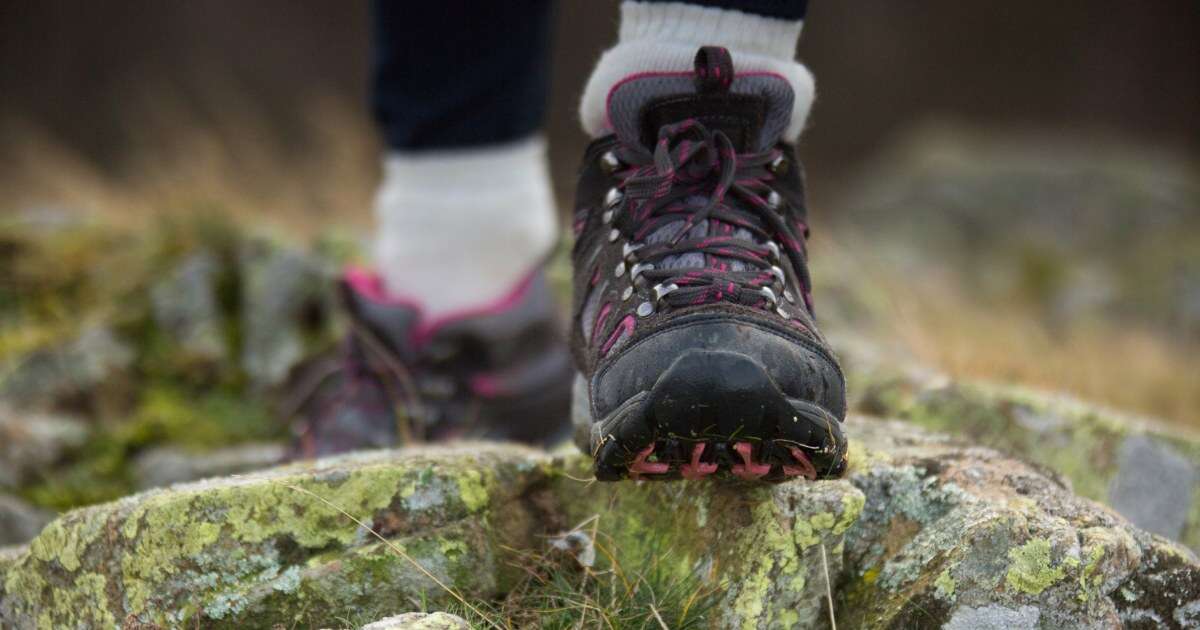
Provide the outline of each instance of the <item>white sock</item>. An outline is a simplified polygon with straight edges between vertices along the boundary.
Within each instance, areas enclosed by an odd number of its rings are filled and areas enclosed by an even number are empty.
[[[545,141],[539,136],[509,144],[419,153],[391,152],[385,157],[383,180],[376,196],[377,230],[375,264],[389,294],[420,303],[427,318],[485,305],[510,293],[550,251],[557,240],[557,222],[545,158]]]
[[[678,3],[641,3],[627,0],[621,4],[621,20],[617,45],[603,53],[587,84],[581,100],[580,115],[584,130],[594,138],[609,133],[606,109],[607,94],[615,84],[627,76],[644,72],[691,71],[696,50],[703,45],[723,46],[731,51],[735,72],[769,72],[779,74],[791,83],[795,96],[792,119],[783,139],[794,143],[802,131],[815,95],[814,79],[805,66],[795,60],[795,48],[804,22],[759,16],[738,11]]]

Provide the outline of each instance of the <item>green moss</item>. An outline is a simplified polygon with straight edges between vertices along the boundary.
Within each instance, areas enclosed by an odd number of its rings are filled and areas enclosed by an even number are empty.
[[[456,480],[459,490],[461,499],[471,512],[478,512],[488,504],[489,498],[488,490],[484,483],[482,474],[476,470],[469,469],[461,471]]]
[[[245,396],[243,392],[218,389],[205,392],[197,392],[179,384],[163,383],[146,389],[131,421],[120,426],[117,441],[128,447],[134,448],[153,443],[168,443],[200,450],[231,445],[241,442],[279,438],[279,424],[272,421],[263,404]]]
[[[847,457],[847,476],[868,470],[874,465],[878,463],[886,463],[890,459],[887,454],[879,451],[873,451],[865,447],[859,440],[851,439],[848,444]]]
[[[93,511],[82,511],[73,513],[52,522],[30,543],[30,553],[32,557],[47,563],[54,562],[70,573],[76,571],[82,566],[82,559],[89,547],[103,532],[105,520],[102,516],[105,512]]]
[[[271,419],[263,402],[226,389],[196,391],[178,384],[160,384],[147,387],[138,406],[128,419],[112,422],[97,431],[80,450],[69,457],[71,463],[21,490],[20,494],[35,505],[59,511],[112,500],[133,493],[135,485],[130,467],[133,456],[140,450],[153,445],[171,444],[201,452],[207,449],[251,441],[270,440],[279,437],[282,426]]]
[[[935,592],[941,598],[949,601],[953,601],[955,595],[956,583],[950,572],[950,568],[948,567],[942,571],[934,582]]]
[[[865,503],[865,496],[861,493],[848,493],[842,496],[843,507],[841,516],[837,523],[833,528],[833,533],[839,535],[843,534],[861,516]]]
[[[802,564],[797,548],[793,542],[778,525],[780,515],[776,512],[774,499],[760,492],[753,509],[752,527],[758,530],[754,536],[743,538],[744,546],[739,552],[753,558],[734,587],[738,593],[732,604],[732,609],[740,620],[741,628],[751,630],[770,623],[778,611],[772,606],[764,624],[764,612],[777,582],[787,583],[790,589],[802,590],[805,583]]]
[[[1079,597],[1081,601],[1086,601],[1098,592],[1103,583],[1104,577],[1100,569],[1100,562],[1105,555],[1105,547],[1101,545],[1096,545],[1089,550],[1079,575],[1080,592]]]
[[[103,575],[96,573],[85,573],[75,577],[72,589],[55,589],[51,595],[51,600],[48,606],[38,614],[37,628],[87,627],[108,628],[118,627],[117,620],[107,605],[107,580]]]
[[[1011,549],[1008,554],[1010,564],[1006,576],[1006,582],[1009,588],[1031,595],[1036,595],[1063,579],[1066,575],[1063,565],[1053,566],[1051,558],[1051,542],[1043,538],[1035,538],[1018,547]]]

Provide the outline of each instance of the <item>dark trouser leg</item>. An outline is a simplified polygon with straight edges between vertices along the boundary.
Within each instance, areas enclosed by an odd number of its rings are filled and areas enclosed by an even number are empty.
[[[455,148],[501,143],[527,137],[542,126],[546,107],[549,66],[551,0],[442,0],[435,2],[374,1],[373,110],[389,149],[400,150]]]
[[[649,3],[669,1],[725,9],[730,9],[763,16],[792,20],[802,20],[806,15],[808,0],[640,0]]]

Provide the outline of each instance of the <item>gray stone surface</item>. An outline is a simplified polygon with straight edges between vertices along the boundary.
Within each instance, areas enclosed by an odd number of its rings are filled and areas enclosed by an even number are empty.
[[[100,324],[90,324],[84,326],[77,335],[67,341],[35,351],[23,357],[0,384],[0,400],[6,400],[14,406],[27,407],[52,404],[68,396],[76,394],[88,394],[129,367],[134,358],[134,350],[108,327]]]
[[[32,411],[19,411],[0,401],[0,488],[16,488],[57,462],[66,452],[83,444],[88,435],[88,428],[83,422],[66,415]]]
[[[941,630],[1011,630],[1034,629],[1039,627],[1040,613],[1039,609],[1033,606],[1023,606],[1016,610],[996,605],[989,605],[976,608],[968,607],[960,607],[954,611],[949,621],[943,626]]]
[[[148,450],[138,455],[133,463],[139,489],[148,489],[211,477],[232,475],[269,467],[282,463],[286,454],[286,448],[282,445],[271,443],[253,443],[198,453],[174,447],[161,447]]]
[[[407,613],[390,617],[362,626],[359,630],[470,630],[470,626],[462,618],[443,612],[433,613]]]
[[[306,329],[305,312],[322,316],[329,310],[328,279],[318,262],[302,252],[272,247],[257,247],[254,242],[245,247],[240,259],[242,286],[242,366],[253,382],[262,388],[280,384],[294,366],[310,355],[313,330]]]
[[[1117,453],[1117,472],[1110,484],[1109,503],[1141,528],[1177,540],[1181,539],[1193,502],[1197,471],[1195,464],[1168,445],[1154,440],[1144,435],[1131,435],[1123,441]]]
[[[950,434],[973,444],[990,447],[1040,464],[1066,482],[1076,494],[1110,504],[1134,523],[1200,550],[1200,435],[1189,427],[1166,424],[1153,418],[1135,416],[1058,393],[978,381],[955,381],[908,363],[874,355],[868,346],[840,342],[836,344],[849,377],[853,408],[872,415],[898,417],[925,428]]]
[[[1188,615],[1200,597],[1200,564],[1187,548],[1135,527],[1112,510],[1076,495],[1041,468],[984,448],[973,447],[901,422],[849,420],[852,437],[849,480],[867,496],[863,514],[847,532],[843,576],[839,589],[846,601],[840,612],[845,627],[930,628],[957,621],[960,627],[1037,618],[1039,628],[1109,628],[1132,623],[1133,619],[1152,616],[1168,620]]]
[[[37,509],[14,497],[0,493],[0,547],[24,543],[35,537],[52,518],[50,513]]]
[[[207,251],[199,251],[188,256],[165,278],[152,287],[150,293],[155,322],[179,349],[183,359],[218,362],[225,359],[227,353],[222,332],[221,316],[217,294],[217,287],[220,264],[216,257]]]

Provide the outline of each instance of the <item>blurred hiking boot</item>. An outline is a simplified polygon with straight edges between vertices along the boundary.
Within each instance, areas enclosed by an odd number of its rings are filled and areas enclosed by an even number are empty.
[[[840,426],[846,412],[844,375],[813,320],[805,241],[808,235],[803,178],[792,147],[780,140],[792,117],[793,88],[779,75],[760,73],[735,77],[730,53],[723,48],[705,47],[697,52],[693,73],[642,73],[618,82],[607,95],[608,118],[614,133],[593,141],[586,151],[577,190],[572,348],[578,370],[573,410],[577,444],[594,456],[596,477],[601,480],[698,478],[713,475],[767,481],[838,476],[845,468],[847,444]]]
[[[339,286],[351,330],[337,355],[313,363],[296,379],[291,407],[297,411],[295,457],[314,457],[347,451],[460,438],[494,439],[545,445],[569,435],[568,413],[570,373],[568,353],[560,333],[555,305],[544,275],[540,269],[494,303],[431,320],[424,318],[419,305],[387,295],[377,275],[361,270],[348,270]]]

